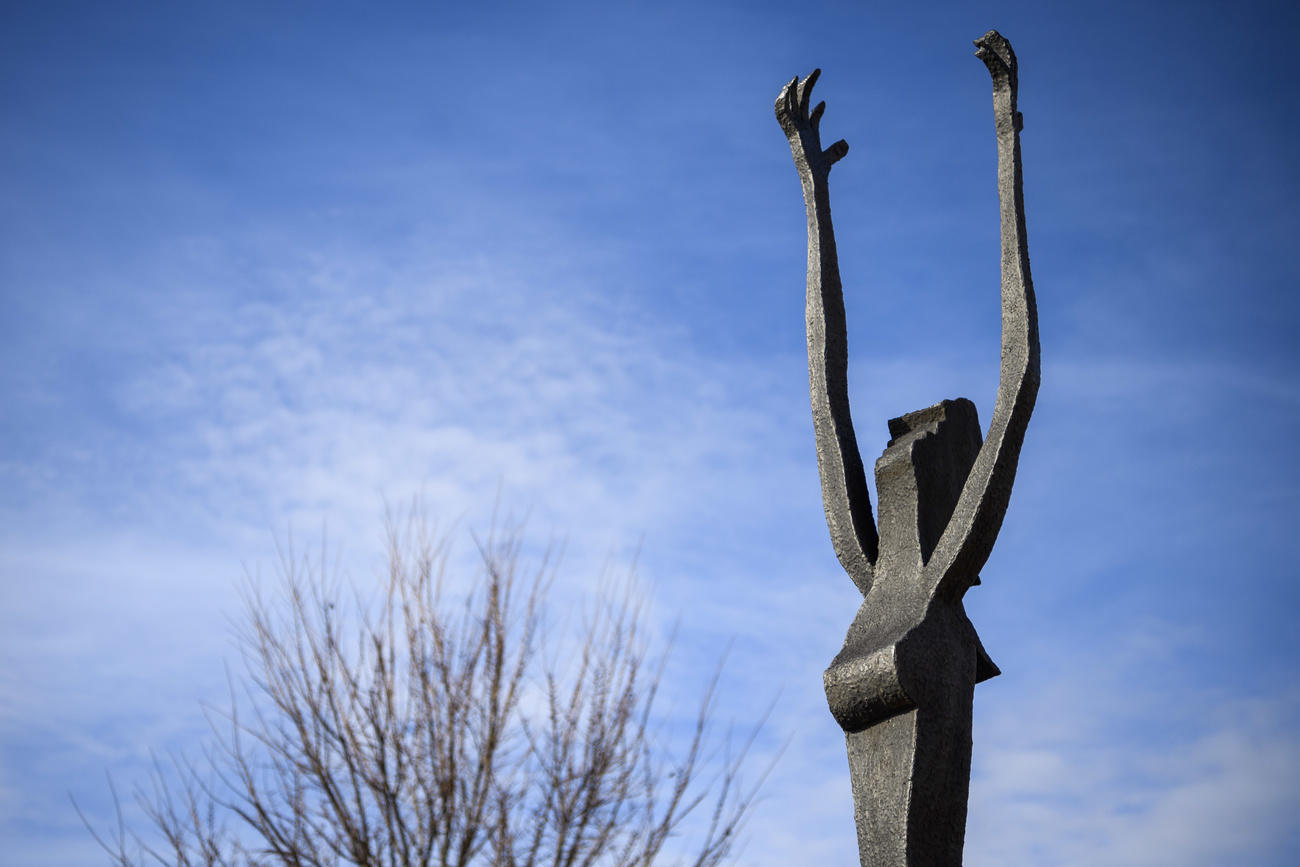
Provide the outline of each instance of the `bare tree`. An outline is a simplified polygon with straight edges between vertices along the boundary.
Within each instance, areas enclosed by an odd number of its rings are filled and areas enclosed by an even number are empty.
[[[214,737],[201,762],[155,763],[150,789],[137,788],[134,799],[155,831],[148,839],[127,828],[119,807],[115,832],[95,836],[115,864],[466,865],[529,867],[584,865],[650,865],[671,854],[684,863],[714,866],[729,856],[758,787],[741,788],[737,773],[754,735],[732,753],[710,736],[717,676],[704,693],[689,733],[673,739],[655,714],[665,655],[653,663],[634,593],[607,593],[585,615],[575,641],[559,642],[547,627],[544,604],[554,582],[548,560],[524,575],[519,531],[477,541],[481,575],[473,590],[457,600],[448,580],[448,549],[414,513],[403,528],[390,521],[387,583],[376,604],[368,605],[354,591],[347,602],[323,567],[289,553],[282,557],[282,599],[250,589],[239,641],[248,677],[221,712],[208,711]],[[688,826],[695,835],[683,860],[678,835]]]

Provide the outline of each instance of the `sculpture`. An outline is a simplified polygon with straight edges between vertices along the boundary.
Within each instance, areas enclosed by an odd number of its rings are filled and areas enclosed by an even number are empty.
[[[843,298],[830,213],[828,181],[831,166],[848,154],[843,139],[822,150],[819,127],[825,102],[809,110],[810,94],[821,70],[787,84],[776,101],[776,116],[789,141],[802,186],[807,213],[808,245],[806,318],[812,409],[825,514],[836,555],[865,598],[840,651],[823,677],[831,711],[847,735],[861,865],[961,865],[971,759],[971,718],[974,684],[999,674],[964,611],[962,600],[989,556],[1007,508],[1021,445],[1037,394],[1040,367],[1036,309],[1026,244],[1020,151],[1021,114],[1017,111],[1017,62],[1009,42],[994,30],[974,42],[993,79],[1001,226],[1002,344],[1000,383],[988,435],[982,442],[975,407],[968,399],[949,400],[889,421],[890,442],[875,468],[880,507],[879,532],[873,522],[868,488],[850,417],[847,387],[847,340]]]

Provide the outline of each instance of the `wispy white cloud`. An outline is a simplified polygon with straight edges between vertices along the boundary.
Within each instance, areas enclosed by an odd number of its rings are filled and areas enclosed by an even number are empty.
[[[528,266],[445,268],[421,279],[371,266],[378,288],[363,293],[315,275],[338,270],[318,261],[311,272],[281,274],[310,291],[224,309],[212,302],[168,314],[176,342],[113,384],[113,407],[149,431],[147,445],[105,424],[66,443],[82,459],[34,465],[31,506],[51,516],[50,535],[6,540],[6,573],[32,575],[30,582],[6,581],[5,647],[14,664],[0,683],[8,742],[47,730],[48,777],[103,810],[100,767],[139,775],[149,747],[186,743],[200,727],[196,699],[218,699],[240,561],[270,563],[272,532],[325,533],[340,542],[353,579],[367,581],[380,553],[378,519],[385,498],[399,504],[416,493],[442,523],[483,529],[497,503],[530,513],[533,533],[564,540],[566,571],[592,587],[605,561],[628,562],[640,545],[640,569],[655,588],[653,613],[662,635],[682,620],[670,681],[686,697],[712,674],[714,660],[732,643],[720,714],[742,727],[780,694],[760,759],[791,739],[754,822],[746,863],[837,862],[852,859],[851,809],[841,736],[824,710],[819,679],[858,603],[825,545],[800,359],[719,359],[697,351],[683,332],[580,281],[558,286],[517,279]],[[1017,654],[1060,645],[1060,632],[1042,624],[1008,633],[1008,599],[1037,579],[1014,571],[991,582],[976,604],[1002,616],[975,621],[1007,658],[1009,698],[982,687],[978,731],[969,859],[973,863],[1107,863],[1159,864],[1182,822],[1202,817],[1270,755],[1290,756],[1296,747],[1289,723],[1182,722],[1178,750],[1153,751],[1135,732],[1156,724],[1167,703],[1144,701],[1144,716],[1128,717],[1124,677],[1159,648],[1184,640],[1156,624],[1144,652],[1089,661],[1094,676],[1055,686],[1045,676],[1012,682]],[[1106,363],[1049,366],[1046,397],[1007,532],[1033,527],[1054,546],[1073,544],[1033,516],[1040,499],[1095,473],[1078,462],[1086,437],[1063,435],[1071,424],[1121,415],[1138,427],[1199,418],[1191,383],[1221,381],[1220,396],[1238,383],[1224,372]],[[945,396],[971,393],[988,413],[995,367],[920,359],[855,362],[859,438],[870,461],[885,418]],[[1245,827],[1277,839],[1282,820],[1262,809],[1226,811],[1220,843],[1193,846],[1204,864],[1247,851]],[[75,535],[55,513],[63,501],[102,502],[99,486],[125,462],[135,473],[110,510],[79,507]],[[63,798],[52,786],[21,791],[15,816],[37,816]],[[1275,804],[1295,803],[1297,794],[1275,775],[1263,781]],[[1091,567],[1081,548],[1074,568],[1085,580]],[[1254,389],[1290,405],[1289,390]],[[107,469],[80,477],[83,460]]]
[[[228,616],[235,614],[239,562],[270,563],[272,532],[325,533],[341,542],[353,578],[365,582],[377,563],[381,504],[420,494],[431,515],[481,530],[497,502],[530,513],[533,532],[564,540],[566,571],[594,583],[605,560],[626,563],[641,546],[640,569],[655,587],[653,612],[662,634],[682,620],[670,677],[685,709],[728,642],[733,642],[720,713],[741,727],[780,695],[759,760],[790,739],[755,821],[746,864],[836,863],[852,859],[851,808],[840,734],[824,710],[819,679],[858,602],[825,545],[805,404],[803,359],[721,360],[695,351],[684,334],[644,311],[622,309],[590,285],[545,286],[479,267],[419,281],[391,272],[380,290],[355,295],[300,274],[308,298],[173,312],[177,344],[114,384],[116,410],[151,430],[145,460],[121,431],[108,431],[121,454],[70,438],[69,449],[106,466],[128,459],[136,476],[104,514],[82,506],[73,535],[40,490],[94,503],[102,476],[77,477],[79,462],[40,464],[31,506],[51,511],[51,536],[7,539],[5,572],[32,580],[6,582],[5,649],[14,664],[0,683],[8,743],[45,731],[47,787],[8,788],[16,817],[38,817],[72,788],[104,815],[99,769],[139,775],[149,747],[189,742],[200,728],[197,699],[221,699]],[[1145,666],[1173,666],[1168,649],[1191,639],[1153,620],[1123,657],[1090,657],[1083,676],[1053,685],[1051,657],[1075,676],[1078,664],[1060,655],[1061,632],[1042,624],[1025,628],[1007,600],[1037,579],[1014,570],[990,582],[975,604],[1002,617],[974,618],[1006,666],[1008,695],[981,687],[969,863],[1221,864],[1285,833],[1285,808],[1300,796],[1270,760],[1295,755],[1294,722],[1264,714],[1179,720],[1179,740],[1163,744],[1144,735],[1178,699],[1146,697],[1135,711],[1124,678]],[[1239,383],[1225,372],[1109,363],[1050,367],[1047,395],[1007,531],[1034,528],[1053,546],[1072,544],[1033,517],[1038,500],[1094,472],[1077,464],[1084,438],[1061,435],[1070,424],[1120,415],[1155,430],[1170,417],[1192,424],[1204,410],[1190,384],[1220,381],[1220,399]],[[947,395],[973,394],[988,414],[994,369],[918,359],[855,363],[859,436],[869,460],[884,418]],[[1044,650],[1029,678],[1016,678],[1024,653]],[[1194,822],[1215,839],[1192,838],[1181,826]],[[1290,405],[1289,390],[1253,389]],[[1236,793],[1258,777],[1255,797]]]
[[[21,790],[11,819],[21,826],[60,804],[66,787],[103,817],[102,768],[138,778],[151,746],[164,750],[190,740],[199,724],[197,699],[220,701],[228,616],[235,616],[239,564],[271,561],[270,535],[289,527],[312,536],[321,525],[344,545],[353,579],[366,582],[379,554],[379,517],[385,498],[399,504],[416,493],[440,521],[483,530],[496,503],[531,514],[532,533],[564,541],[566,573],[594,582],[610,553],[625,563],[647,535],[667,549],[642,563],[662,592],[655,597],[662,632],[685,606],[726,612],[719,600],[755,578],[710,565],[707,544],[729,513],[752,523],[742,506],[766,498],[778,509],[792,459],[764,372],[703,357],[653,317],[620,320],[582,287],[519,286],[489,273],[471,281],[430,281],[364,297],[323,293],[309,302],[176,311],[168,329],[180,338],[112,384],[112,410],[98,428],[64,432],[65,443],[43,455],[43,482],[27,482],[28,526],[48,521],[42,531],[5,539],[4,651],[13,662],[0,682],[5,742],[11,747],[39,735],[47,784]],[[703,683],[735,626],[723,618],[706,635],[683,640],[676,674],[693,686]],[[742,723],[773,696],[780,684],[767,683],[752,700],[724,710]],[[148,432],[139,442],[112,421],[119,415]],[[702,575],[674,563],[674,548],[683,545]],[[101,490],[129,473],[129,485]]]
[[[1100,679],[1073,678],[1055,690],[1040,683],[1018,695],[1017,705],[984,706],[977,732],[966,862],[970,864],[1117,865],[1152,867],[1160,865],[1286,864],[1297,848],[1294,814],[1300,802],[1300,783],[1294,772],[1300,751],[1295,734],[1300,704],[1294,691],[1264,698],[1239,695],[1218,686],[1191,693],[1174,688],[1149,694],[1124,687],[1140,677],[1137,670],[1154,664],[1150,657],[1092,654],[1085,663],[1105,673]]]

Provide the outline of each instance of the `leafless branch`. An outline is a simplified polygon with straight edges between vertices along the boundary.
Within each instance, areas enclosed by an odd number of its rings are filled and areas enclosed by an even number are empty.
[[[481,575],[471,591],[457,600],[448,588],[449,550],[414,510],[402,523],[389,518],[387,580],[374,605],[355,590],[348,602],[328,573],[324,548],[317,563],[282,550],[280,599],[252,586],[245,595],[246,619],[237,636],[247,673],[241,700],[232,679],[229,708],[208,711],[214,737],[202,764],[154,762],[150,789],[134,792],[158,842],[147,844],[126,830],[115,788],[117,832],[107,838],[90,829],[114,863],[125,867],[149,860],[186,865],[333,865],[557,867],[654,864],[693,814],[695,867],[718,865],[731,854],[758,787],[742,788],[739,771],[757,735],[757,728],[734,753],[712,737],[717,675],[706,689],[682,752],[670,754],[656,707],[667,655],[650,656],[642,611],[628,586],[608,592],[587,613],[576,643],[556,649],[544,614],[556,575],[549,557],[525,572],[519,530],[476,539]],[[138,843],[138,857],[128,852],[128,838]]]

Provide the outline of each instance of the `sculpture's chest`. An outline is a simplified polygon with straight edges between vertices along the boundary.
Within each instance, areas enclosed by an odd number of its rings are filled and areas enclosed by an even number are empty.
[[[983,440],[975,406],[971,401],[963,398],[945,401],[889,421],[891,440],[875,467],[879,507],[880,569],[897,574],[919,569],[930,557],[953,513]]]

